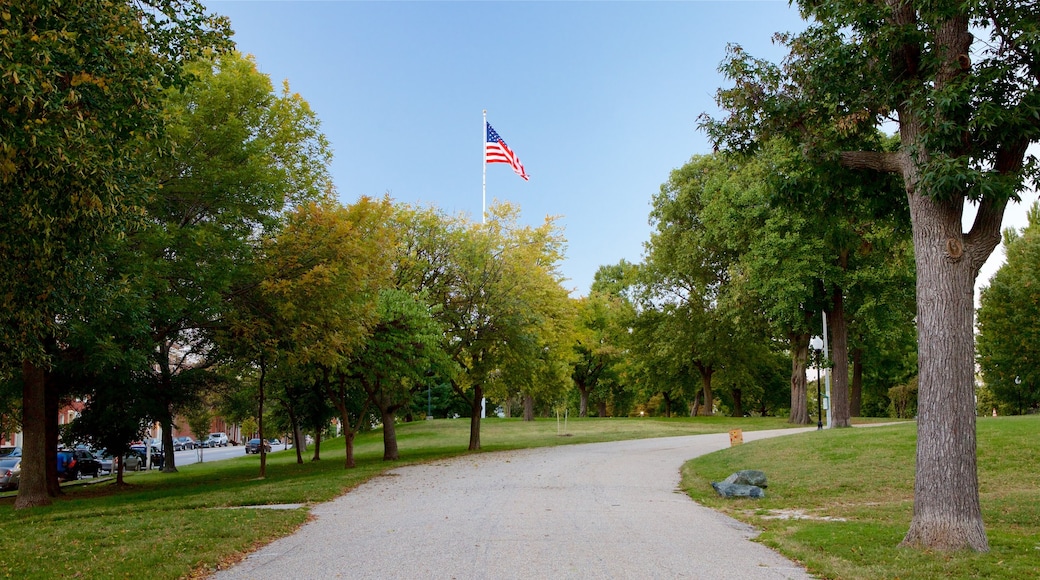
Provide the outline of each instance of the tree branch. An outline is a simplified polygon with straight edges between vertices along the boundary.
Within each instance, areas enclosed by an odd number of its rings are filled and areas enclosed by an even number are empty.
[[[904,168],[904,155],[900,153],[895,153],[864,151],[848,151],[840,153],[840,161],[843,166],[850,169],[866,169],[891,173],[902,173]]]
[[[1003,214],[1008,200],[1004,198],[997,199],[993,196],[986,196],[980,201],[977,213],[971,229],[965,237],[965,252],[969,257],[971,266],[976,276],[979,270],[1000,242],[1000,227]]]
[[[1009,198],[1002,196],[987,195],[981,200],[971,229],[965,237],[966,251],[972,260],[971,264],[976,274],[1000,242],[1001,238],[1000,226]],[[1001,147],[997,153],[994,169],[1001,175],[1008,175],[1021,171],[1026,150],[1030,141],[1023,138]]]

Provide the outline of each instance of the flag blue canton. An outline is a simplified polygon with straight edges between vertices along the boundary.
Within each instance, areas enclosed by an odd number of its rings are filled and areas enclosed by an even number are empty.
[[[498,134],[493,128],[490,124],[487,124],[487,142],[492,143],[497,143],[502,140]]]

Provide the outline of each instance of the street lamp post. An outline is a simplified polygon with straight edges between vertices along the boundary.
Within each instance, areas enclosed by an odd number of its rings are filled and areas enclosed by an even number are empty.
[[[821,381],[821,372],[820,368],[822,364],[823,340],[819,337],[813,337],[810,342],[810,346],[814,352],[815,358],[815,365],[817,369],[817,395],[818,417],[818,430],[823,430],[822,417],[822,404]]]

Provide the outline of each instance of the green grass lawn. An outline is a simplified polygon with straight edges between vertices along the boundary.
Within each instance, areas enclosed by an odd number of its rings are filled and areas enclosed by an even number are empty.
[[[49,507],[15,511],[11,492],[0,497],[0,578],[54,578],[59,577],[168,579],[204,576],[222,563],[233,562],[257,547],[294,531],[308,519],[307,505],[327,501],[396,466],[464,454],[469,438],[469,419],[426,421],[397,425],[402,460],[391,463],[383,462],[381,431],[360,434],[356,442],[357,468],[343,469],[343,439],[323,442],[321,462],[312,462],[310,453],[300,465],[293,450],[276,452],[268,456],[267,478],[258,480],[259,456],[251,455],[225,461],[184,466],[179,473],[127,473],[127,486],[119,488],[109,480],[91,485],[88,479],[64,488],[66,494]],[[721,432],[737,427],[749,430],[789,427],[783,418],[737,419],[714,417],[691,419],[571,419],[565,423],[544,419],[528,423],[493,418],[482,421],[482,452],[498,450],[629,439]],[[288,510],[230,509],[242,506],[303,503],[305,508]]]
[[[759,540],[807,566],[811,573],[827,578],[854,579],[936,579],[973,578],[1040,579],[1040,481],[1037,467],[1040,463],[1040,416],[980,418],[977,429],[981,504],[991,548],[990,553],[934,553],[897,547],[907,530],[912,515],[916,432],[913,424],[846,430],[829,430],[755,442],[695,459],[683,467],[683,488],[699,502],[751,524],[763,531]],[[766,498],[759,500],[722,500],[709,485],[740,469],[762,469],[770,477]]]
[[[763,529],[760,539],[825,578],[1040,578],[1040,486],[1035,475],[1040,458],[1040,417],[980,419],[978,448],[983,511],[992,550],[989,554],[935,554],[897,548],[911,517],[915,432],[913,424],[808,433],[744,444],[692,461],[683,467],[684,485],[694,499]],[[182,467],[177,474],[147,473],[127,474],[128,485],[120,489],[109,481],[66,487],[66,495],[47,508],[13,511],[13,494],[0,496],[0,578],[198,578],[274,539],[291,533],[308,519],[308,505],[329,500],[396,466],[464,454],[468,439],[468,419],[415,422],[398,426],[402,461],[383,463],[380,431],[360,435],[356,447],[358,468],[344,470],[342,439],[324,442],[321,461],[297,464],[293,449],[269,454],[267,479],[258,479],[259,456]],[[652,437],[789,427],[783,419],[735,419],[715,417],[690,419],[572,419],[564,425],[555,421],[484,420],[482,433],[484,451]],[[762,469],[770,476],[767,499],[721,501],[708,484],[744,467]],[[304,508],[285,510],[231,509],[247,505],[302,503]],[[808,516],[816,519],[768,519],[781,514]]]

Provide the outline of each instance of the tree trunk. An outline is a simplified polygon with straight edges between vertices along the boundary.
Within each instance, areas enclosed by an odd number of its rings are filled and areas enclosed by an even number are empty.
[[[298,465],[303,463],[303,454],[306,450],[306,442],[300,426],[294,421],[293,424],[293,433],[294,445],[296,452]]]
[[[742,400],[742,393],[741,389],[737,388],[732,388],[732,394],[734,405],[732,412],[732,417],[743,417]]]
[[[173,473],[178,471],[176,467],[174,456],[173,439],[172,412],[168,408],[167,415],[162,421],[162,446],[164,458],[163,466],[161,471],[165,473]]]
[[[59,406],[59,390],[52,373],[44,372],[45,420],[46,464],[47,492],[52,497],[59,497],[62,493],[57,471],[57,451],[59,443],[59,428],[58,424]]]
[[[580,396],[579,417],[587,417],[588,413],[589,393],[589,389],[583,385],[575,383],[577,388],[578,388]]]
[[[294,445],[294,449],[296,453],[298,464],[303,464],[303,459],[302,455],[305,447],[295,411],[291,403],[287,403],[283,398],[283,407],[286,411],[289,417],[291,430],[293,435]]]
[[[356,433],[350,425],[348,418],[344,417],[347,427],[344,433],[345,443],[345,461],[344,466],[347,470],[356,467],[356,464],[354,456],[354,441]]]
[[[534,417],[534,400],[532,395],[528,394],[522,394],[523,402],[523,421],[528,422],[533,421]]]
[[[850,417],[860,417],[862,410],[862,390],[863,368],[862,360],[863,356],[863,352],[862,348],[855,348],[852,352],[852,363],[853,367],[852,380],[850,392]]]
[[[810,423],[807,399],[807,385],[806,368],[810,338],[809,333],[790,335],[792,368],[790,380],[791,386],[791,407],[789,423],[806,425]]]
[[[701,406],[701,398],[703,394],[700,390],[694,393],[694,398],[693,403],[691,407],[690,416],[695,418],[698,414]]]
[[[701,416],[713,416],[713,403],[714,399],[712,391],[711,380],[715,369],[698,364],[696,364],[702,378],[703,405],[700,410]]]
[[[262,357],[259,365],[260,369],[260,374],[258,382],[258,430],[260,441],[259,447],[260,461],[259,479],[266,479],[266,440],[263,425],[265,390],[264,384],[266,372],[266,364]]]
[[[395,425],[395,411],[389,408],[385,410],[381,410],[384,450],[383,461],[393,461],[399,459],[399,453]]]
[[[468,450],[475,451],[480,449],[480,435],[481,405],[483,394],[483,388],[479,385],[475,385],[473,391],[473,400],[471,406],[470,436]]]
[[[356,423],[352,423],[350,410],[348,406],[349,402],[347,384],[347,376],[343,373],[336,374],[338,384],[337,388],[333,388],[330,383],[326,371],[324,379],[326,394],[339,412],[342,432],[345,440],[345,450],[344,467],[348,469],[356,467],[354,455],[354,438],[363,426],[367,426],[370,401],[367,397],[360,410],[356,414],[357,419]]]
[[[965,257],[961,221],[963,200],[936,201],[923,195],[910,193],[910,202],[916,263],[919,378],[916,471],[914,491],[914,514],[903,545],[942,550],[972,549],[987,552],[989,547],[981,515],[978,491],[974,391],[974,282],[980,265]]]
[[[843,290],[835,284],[832,296],[832,309],[830,313],[829,324],[831,335],[831,350],[832,372],[830,406],[831,426],[836,428],[851,427],[848,382],[849,375],[848,368],[848,330],[845,316]]]
[[[23,428],[22,451],[22,470],[18,493],[14,505],[14,509],[21,509],[49,505],[51,501],[47,484],[47,467],[45,373],[44,369],[27,360],[22,362],[23,385],[22,424]]]
[[[317,429],[315,433],[314,454],[311,461],[320,461],[320,448],[322,437],[322,429]]]
[[[607,406],[606,401],[600,401],[597,403],[598,415],[601,419],[608,416]]]
[[[172,390],[172,375],[170,369],[170,342],[163,340],[159,345],[157,357],[153,362],[159,367],[159,381],[157,397],[162,403],[166,415],[163,419],[163,440],[164,460],[162,472],[167,473],[174,473],[178,471],[176,465],[175,454],[173,446],[173,424],[175,413],[175,409],[169,397]]]

